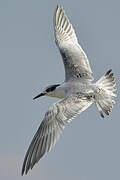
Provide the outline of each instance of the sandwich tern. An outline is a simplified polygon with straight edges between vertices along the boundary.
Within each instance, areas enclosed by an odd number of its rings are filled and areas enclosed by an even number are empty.
[[[113,96],[116,96],[115,91],[116,91],[115,84],[115,80],[111,69],[104,74],[96,83],[92,83],[93,79],[93,74],[87,57],[80,45],[79,44],[75,32],[66,15],[65,12],[61,6],[57,5],[54,15],[54,26],[55,40],[58,47],[63,60],[65,71],[65,80],[62,84],[58,84],[49,86],[41,93],[37,96],[32,99],[36,99],[42,96],[49,96],[54,97],[62,99],[56,103],[52,105],[46,113],[44,118],[37,131],[29,147],[24,160],[21,174],[27,173],[40,159],[44,154],[51,150],[51,149],[55,144],[63,130],[66,124],[72,120],[75,116],[85,110],[91,105],[95,103],[102,118],[104,118],[104,114],[108,115],[112,110],[113,105],[116,102],[113,100]]]

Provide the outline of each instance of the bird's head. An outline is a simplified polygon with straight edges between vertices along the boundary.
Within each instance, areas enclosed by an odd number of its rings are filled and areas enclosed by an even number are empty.
[[[39,94],[33,98],[33,100],[38,98],[42,96],[52,96],[53,93],[58,86],[60,86],[60,84],[55,84],[57,85],[50,85],[45,88],[42,93]]]

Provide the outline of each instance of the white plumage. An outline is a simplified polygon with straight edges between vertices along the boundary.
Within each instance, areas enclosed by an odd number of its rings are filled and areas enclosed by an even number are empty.
[[[93,75],[88,59],[86,55],[79,44],[74,30],[61,6],[57,6],[55,10],[54,19],[54,28],[56,43],[60,51],[63,61],[65,69],[65,81],[61,84],[54,85],[47,87],[44,91],[34,98],[35,99],[39,97],[44,95],[48,96],[61,98],[62,100],[52,105],[46,113],[44,118],[31,143],[26,154],[23,165],[22,170],[22,175],[27,173],[31,167],[31,170],[36,162],[37,163],[42,156],[46,153],[51,150],[51,149],[55,144],[63,130],[66,124],[72,120],[75,116],[88,108],[91,104],[95,102],[101,115],[104,119],[104,114],[109,115],[115,102],[113,99],[116,90],[115,85],[115,81],[113,75],[110,70],[99,80],[95,83],[92,83]]]

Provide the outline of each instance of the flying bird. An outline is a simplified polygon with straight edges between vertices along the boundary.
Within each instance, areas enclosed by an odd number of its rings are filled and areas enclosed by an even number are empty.
[[[39,161],[42,156],[52,149],[66,125],[78,114],[84,111],[95,102],[101,117],[104,118],[105,113],[107,116],[112,111],[113,105],[115,102],[112,96],[116,96],[115,92],[116,90],[115,78],[114,77],[111,69],[106,72],[96,83],[93,83],[93,74],[87,57],[85,53],[79,44],[74,30],[62,7],[57,4],[54,15],[54,26],[55,42],[59,49],[63,62],[65,70],[65,81],[60,84],[51,85],[44,89],[44,91],[37,96],[32,99],[36,99],[42,96],[49,96],[62,99],[51,106],[45,114],[45,116],[36,133],[34,136],[32,141],[28,149],[23,163],[21,175],[25,174]]]

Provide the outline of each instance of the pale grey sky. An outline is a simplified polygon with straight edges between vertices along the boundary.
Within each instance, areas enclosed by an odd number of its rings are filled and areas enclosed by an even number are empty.
[[[81,114],[66,127],[60,139],[53,150],[44,157],[39,162],[27,176],[22,177],[20,176],[22,164],[26,151],[32,139],[32,138],[44,116],[44,114],[52,103],[58,100],[47,97],[34,101],[31,99],[40,92],[48,85],[64,81],[64,70],[61,58],[58,50],[54,42],[53,23],[53,15],[56,5],[59,4],[64,7],[66,13],[74,27],[79,41],[88,56],[95,78],[95,80],[99,79],[106,71],[112,68],[116,78],[118,90],[120,92],[120,58],[119,54],[120,50],[120,1],[114,0],[83,0],[76,1],[68,0],[61,1],[55,0],[46,0],[42,1],[38,0],[0,0],[0,88],[0,107],[1,111],[0,116],[1,121],[0,130],[0,140],[1,144],[0,151],[0,179],[9,180],[21,180],[19,179],[31,180],[34,178],[48,180],[74,179],[87,180],[120,180],[120,117],[119,102],[120,96],[117,97],[115,105],[111,114],[102,121],[95,105],[91,106],[88,110]]]

